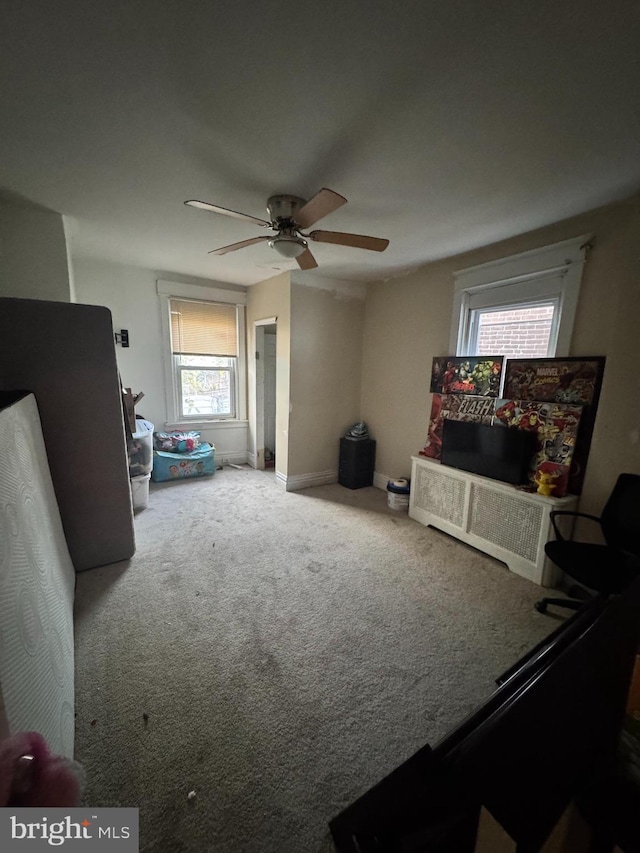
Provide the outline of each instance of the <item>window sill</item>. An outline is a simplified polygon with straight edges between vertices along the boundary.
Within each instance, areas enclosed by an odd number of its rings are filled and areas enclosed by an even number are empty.
[[[238,428],[248,426],[248,420],[225,418],[227,419],[209,420],[187,421],[172,423],[165,423],[165,430],[173,431],[177,430],[184,431],[203,429]]]

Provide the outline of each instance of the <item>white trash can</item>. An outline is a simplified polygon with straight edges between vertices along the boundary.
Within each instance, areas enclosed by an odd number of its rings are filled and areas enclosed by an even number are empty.
[[[387,485],[388,499],[388,507],[393,510],[400,511],[408,511],[410,498],[410,482],[406,477],[393,480],[389,480]]]

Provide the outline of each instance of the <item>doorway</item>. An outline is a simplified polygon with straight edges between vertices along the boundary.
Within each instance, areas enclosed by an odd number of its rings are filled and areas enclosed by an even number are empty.
[[[256,385],[256,423],[254,456],[256,469],[275,469],[276,428],[276,364],[277,326],[276,317],[255,322],[256,361],[255,365]]]

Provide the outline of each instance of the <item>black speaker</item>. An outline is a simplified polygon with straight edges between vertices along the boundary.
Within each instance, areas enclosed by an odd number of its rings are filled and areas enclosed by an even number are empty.
[[[339,483],[347,488],[356,489],[373,485],[376,441],[371,439],[352,439],[345,437],[340,439],[339,472]]]

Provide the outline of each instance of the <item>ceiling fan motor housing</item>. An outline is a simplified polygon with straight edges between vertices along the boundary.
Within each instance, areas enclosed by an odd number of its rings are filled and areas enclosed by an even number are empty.
[[[283,194],[271,196],[268,200],[267,205],[267,210],[271,221],[275,228],[290,227],[294,225],[297,211],[305,204],[305,199],[293,195]]]

